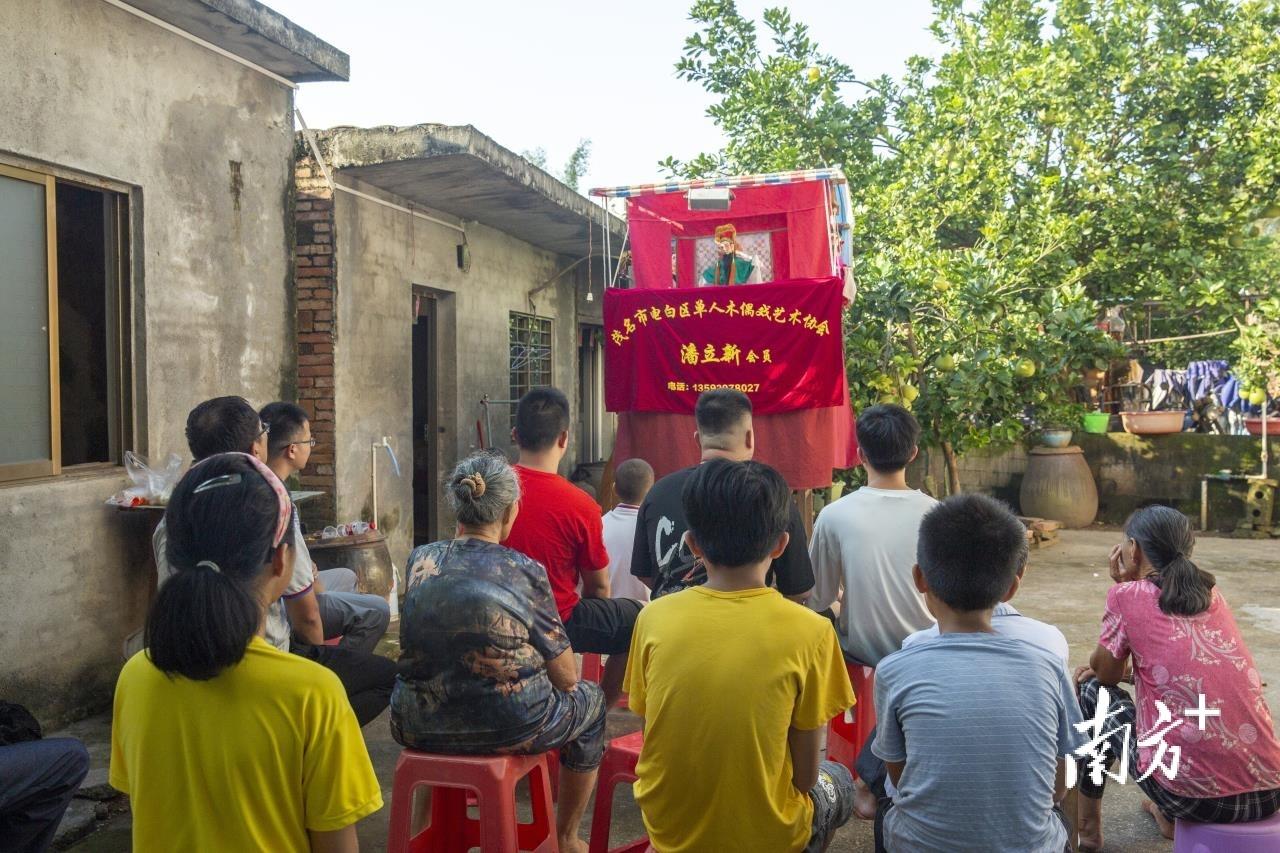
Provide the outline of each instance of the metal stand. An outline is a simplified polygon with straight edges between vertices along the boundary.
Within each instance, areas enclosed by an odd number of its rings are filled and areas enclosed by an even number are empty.
[[[1280,535],[1280,530],[1273,522],[1276,492],[1280,485],[1277,480],[1259,476],[1226,473],[1204,474],[1201,478],[1200,511],[1200,531],[1208,531],[1209,484],[1212,480],[1227,484],[1228,493],[1240,499],[1244,506],[1244,514],[1235,525],[1234,531],[1236,535],[1251,538],[1264,538]],[[1243,484],[1235,489],[1229,485],[1235,483]]]
[[[1224,472],[1203,475],[1201,479],[1200,502],[1200,531],[1208,531],[1209,482],[1214,481],[1229,483],[1239,482],[1244,484],[1242,488],[1232,490],[1228,484],[1228,492],[1241,499],[1245,510],[1244,516],[1236,523],[1235,532],[1238,536],[1254,538],[1266,538],[1280,535],[1280,528],[1273,524],[1273,518],[1277,490],[1280,486],[1280,482],[1269,477],[1269,458],[1267,406],[1264,402],[1262,412],[1261,455],[1261,475],[1247,475]]]

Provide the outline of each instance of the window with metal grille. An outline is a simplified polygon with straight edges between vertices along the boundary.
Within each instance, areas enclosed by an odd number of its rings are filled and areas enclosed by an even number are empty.
[[[518,400],[530,389],[552,385],[552,320],[522,313],[511,312],[509,320],[509,399]]]

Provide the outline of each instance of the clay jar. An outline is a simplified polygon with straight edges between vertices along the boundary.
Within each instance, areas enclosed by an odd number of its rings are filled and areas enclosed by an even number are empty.
[[[1020,490],[1020,504],[1023,515],[1060,521],[1066,528],[1087,528],[1095,519],[1098,508],[1098,496],[1095,480],[1079,446],[1058,447],[1037,447],[1030,450],[1028,465]]]

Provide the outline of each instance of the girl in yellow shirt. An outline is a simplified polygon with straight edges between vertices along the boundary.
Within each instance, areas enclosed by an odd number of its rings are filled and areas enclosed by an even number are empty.
[[[287,538],[291,509],[287,490],[264,464],[248,454],[230,453],[211,457],[193,466],[174,489],[166,515],[168,559],[178,572],[160,590],[149,611],[145,628],[148,648],[130,658],[121,672],[114,700],[110,784],[131,796],[135,851],[268,851],[286,853],[350,853],[358,849],[354,823],[382,807],[380,791],[354,714],[336,675],[317,664],[274,648],[262,639],[265,613],[286,587],[292,556]]]

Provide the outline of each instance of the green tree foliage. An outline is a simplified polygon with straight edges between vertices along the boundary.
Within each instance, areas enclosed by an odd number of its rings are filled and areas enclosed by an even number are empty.
[[[1233,371],[1240,380],[1243,392],[1252,392],[1250,402],[1257,404],[1269,401],[1280,400],[1280,295],[1272,295],[1259,303],[1242,321],[1238,321],[1238,337],[1232,342]],[[1258,399],[1260,391],[1263,400]]]
[[[548,159],[548,155],[545,147],[540,146],[533,149],[523,151],[520,156],[532,164],[542,169],[547,169]]]
[[[1230,328],[1244,293],[1273,290],[1280,263],[1259,220],[1280,217],[1280,11],[1275,0],[1063,0],[1051,5],[1040,0],[936,1],[932,31],[942,46],[939,61],[910,58],[901,79],[860,80],[847,65],[821,50],[806,28],[779,8],[764,12],[765,41],[730,0],[698,0],[690,14],[695,26],[676,71],[718,98],[709,111],[727,139],[724,151],[662,164],[674,174],[690,176],[841,165],[848,176],[855,209],[853,256],[862,291],[847,328],[850,379],[857,405],[885,398],[912,402],[929,436],[947,455],[954,490],[956,452],[1021,435],[1027,405],[1059,410],[1081,369],[1103,365],[1115,349],[1096,329],[1099,303],[1140,306],[1146,300],[1167,300],[1170,308],[1152,330],[1156,337]],[[1229,337],[1195,342],[1200,357],[1225,353]],[[1185,346],[1152,350],[1175,363],[1193,351]]]
[[[555,176],[576,192],[580,190],[580,183],[587,170],[590,158],[590,151],[591,143],[590,139],[582,139],[571,153],[563,170]],[[519,155],[529,162],[541,169],[550,171],[548,167],[548,154],[544,147],[540,146],[523,152]]]
[[[580,182],[587,169],[590,156],[590,149],[591,143],[589,139],[582,139],[571,154],[567,162],[562,175],[562,181],[573,190],[578,191]]]

